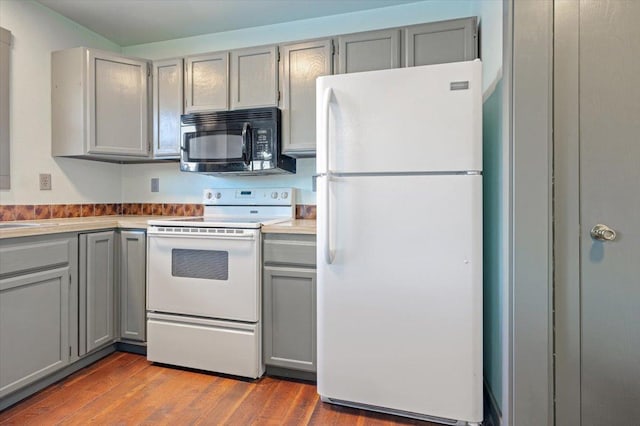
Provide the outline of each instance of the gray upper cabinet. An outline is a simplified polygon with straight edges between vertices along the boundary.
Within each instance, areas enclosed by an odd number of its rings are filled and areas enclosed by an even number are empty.
[[[185,113],[189,113],[210,110],[227,110],[229,107],[229,52],[219,52],[189,57],[185,58]]]
[[[80,341],[79,347],[80,355],[87,353],[101,346],[112,342],[115,337],[115,314],[114,243],[115,235],[114,231],[79,234],[79,261],[80,329],[79,333]]]
[[[77,344],[77,309],[72,309],[77,297],[77,241],[76,237],[53,236],[8,239],[0,241],[0,409],[4,408],[1,403],[5,396],[68,365],[72,350]]]
[[[405,66],[415,66],[472,60],[477,57],[477,21],[475,17],[451,20],[411,26],[404,29],[405,37]]]
[[[9,112],[10,108],[9,96],[10,92],[9,88],[10,74],[10,60],[11,32],[3,28],[0,28],[0,190],[5,190],[10,189],[10,134],[9,130],[10,116]]]
[[[338,73],[348,73],[397,68],[401,66],[400,58],[401,34],[400,29],[391,29],[343,35],[338,37]]]
[[[278,50],[277,46],[260,47],[237,50],[231,52],[230,77],[231,109],[240,109],[257,107],[278,106]]]
[[[150,147],[149,120],[149,92],[150,65],[148,61],[128,58],[112,53],[79,47],[52,53],[52,155],[57,156],[73,156],[118,161],[135,161],[149,157]]]
[[[180,150],[180,116],[183,110],[183,94],[184,90],[183,77],[183,59],[172,59],[153,62],[153,158],[179,158]]]
[[[139,230],[120,230],[120,248],[119,252],[120,260],[120,337],[130,340],[141,341],[146,341],[146,300],[145,296],[146,290],[146,238],[145,231]]]
[[[316,144],[316,129],[315,125],[316,115],[316,77],[333,74],[333,46],[331,38],[283,46],[280,47],[282,70],[282,97],[281,101],[283,153],[294,156],[315,156]]]

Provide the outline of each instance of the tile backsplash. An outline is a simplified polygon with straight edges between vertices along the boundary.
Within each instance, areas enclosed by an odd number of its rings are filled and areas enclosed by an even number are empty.
[[[30,205],[0,205],[0,221],[27,220],[100,216],[109,215],[153,215],[176,216],[202,216],[204,208],[202,204],[160,203],[104,203],[100,204],[52,204]],[[316,205],[296,205],[296,219],[316,219]]]

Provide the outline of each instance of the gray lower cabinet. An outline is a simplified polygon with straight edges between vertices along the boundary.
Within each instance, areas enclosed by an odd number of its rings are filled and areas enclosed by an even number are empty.
[[[325,75],[331,75],[333,71],[333,42],[330,38],[281,46],[282,77],[281,81],[282,89],[281,109],[282,113],[282,149],[285,154],[298,157],[307,156],[315,156],[316,148],[316,78]]]
[[[477,58],[477,21],[475,17],[451,20],[411,26],[404,29],[405,37],[405,66],[418,66],[472,60]]]
[[[123,339],[142,342],[146,340],[146,232],[141,230],[119,230],[120,284],[120,337]]]
[[[68,365],[73,358],[72,351],[77,345],[77,296],[77,282],[75,278],[77,265],[77,241],[75,236],[9,238],[0,242],[0,399]]]
[[[338,74],[379,70],[397,68],[401,66],[401,32],[399,28],[365,32],[338,36]]]
[[[316,280],[315,257],[315,236],[304,235],[266,234],[264,241],[263,306],[264,358],[268,373],[271,367],[276,367],[279,374],[287,375],[287,370],[315,373],[317,365],[316,358]]]
[[[115,305],[114,250],[115,231],[105,231],[83,234],[79,234],[79,308],[80,312],[79,349],[79,354],[83,355],[106,344],[111,343],[115,338]]]

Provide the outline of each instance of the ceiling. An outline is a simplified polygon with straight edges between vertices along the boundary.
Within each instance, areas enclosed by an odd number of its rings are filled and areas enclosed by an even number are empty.
[[[40,3],[123,47],[133,45],[233,30],[358,11],[416,2],[418,0],[36,0]]]

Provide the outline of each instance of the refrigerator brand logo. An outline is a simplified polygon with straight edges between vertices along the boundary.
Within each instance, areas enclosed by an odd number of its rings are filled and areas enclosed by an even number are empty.
[[[469,81],[457,81],[455,82],[451,82],[450,85],[450,90],[467,90],[469,87]]]

